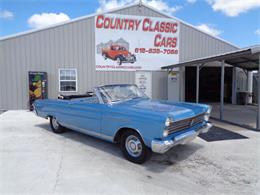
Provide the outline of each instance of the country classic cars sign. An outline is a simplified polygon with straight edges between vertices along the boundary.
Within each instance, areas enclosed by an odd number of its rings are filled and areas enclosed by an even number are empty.
[[[136,16],[112,14],[108,14],[104,15],[97,15],[95,18],[95,50],[96,70],[111,71],[124,71],[147,70],[158,70],[163,66],[179,62],[179,22],[173,19],[150,17]]]

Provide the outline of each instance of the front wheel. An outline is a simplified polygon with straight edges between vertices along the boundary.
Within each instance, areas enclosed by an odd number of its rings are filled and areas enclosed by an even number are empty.
[[[122,64],[122,60],[120,56],[119,55],[116,59],[118,65],[121,65]]]
[[[54,133],[61,134],[59,133],[64,133],[65,131],[64,127],[61,126],[58,122],[56,117],[50,117],[50,123],[51,129],[52,129]]]
[[[124,132],[121,138],[121,147],[123,154],[127,160],[128,160],[135,163],[140,164],[144,163],[146,161],[150,158],[152,152],[151,151],[144,143],[141,137],[137,132],[131,130]]]

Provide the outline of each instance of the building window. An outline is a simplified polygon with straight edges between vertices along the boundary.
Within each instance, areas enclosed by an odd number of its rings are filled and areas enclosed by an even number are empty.
[[[75,69],[59,69],[59,91],[62,92],[77,92],[77,70]]]

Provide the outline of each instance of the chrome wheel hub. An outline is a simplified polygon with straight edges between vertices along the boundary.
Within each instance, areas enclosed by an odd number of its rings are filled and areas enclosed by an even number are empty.
[[[52,122],[54,129],[58,129],[59,127],[59,125],[57,119],[53,117],[52,120]]]
[[[131,156],[136,157],[140,156],[142,152],[142,144],[138,137],[134,136],[135,135],[131,135],[129,136],[128,136],[125,142],[125,146],[127,151]]]

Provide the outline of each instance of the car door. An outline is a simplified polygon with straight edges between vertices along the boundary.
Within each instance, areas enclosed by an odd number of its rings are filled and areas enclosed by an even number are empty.
[[[94,97],[90,98],[88,98],[70,102],[69,105],[71,113],[70,112],[71,118],[71,123],[74,128],[75,126],[75,129],[85,133],[96,135],[100,134],[101,127],[102,113],[102,108],[104,105],[99,103],[97,99]]]

